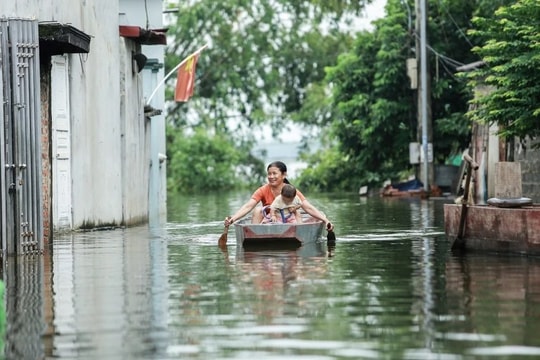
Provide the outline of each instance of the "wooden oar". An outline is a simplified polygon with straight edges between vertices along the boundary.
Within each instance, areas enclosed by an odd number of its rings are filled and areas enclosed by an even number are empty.
[[[336,236],[333,230],[334,229],[330,230],[331,229],[331,225],[330,222],[327,226],[327,241],[328,257],[333,257],[334,249],[335,251],[336,240]]]
[[[227,244],[227,237],[228,233],[229,225],[224,226],[224,230],[220,237],[218,241],[218,246],[223,249]]]
[[[470,184],[473,170],[477,170],[479,166],[468,154],[464,154],[463,158],[467,163],[467,172],[464,190],[459,224],[458,233],[452,245],[452,250],[463,250],[465,247],[465,238],[464,238],[466,218],[468,207],[468,201],[470,188]]]
[[[331,229],[331,225],[332,224],[328,223],[327,228],[328,233],[327,234],[327,245],[330,246],[334,246],[336,242],[336,236],[333,230],[334,229],[330,230]]]

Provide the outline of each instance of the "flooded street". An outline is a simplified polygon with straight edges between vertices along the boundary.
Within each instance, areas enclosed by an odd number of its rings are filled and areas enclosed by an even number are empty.
[[[6,359],[292,359],[511,359],[540,358],[540,258],[478,254],[453,255],[443,231],[443,200],[361,198],[354,194],[308,195],[313,204],[325,212],[336,225],[337,244],[334,252],[329,255],[324,238],[315,248],[294,250],[249,252],[235,247],[234,231],[229,233],[227,252],[217,248],[217,241],[223,230],[223,218],[239,207],[250,193],[199,195],[170,198],[168,219],[158,226],[78,233],[58,236],[47,253],[41,256],[7,260],[4,267],[6,321],[4,349]]]

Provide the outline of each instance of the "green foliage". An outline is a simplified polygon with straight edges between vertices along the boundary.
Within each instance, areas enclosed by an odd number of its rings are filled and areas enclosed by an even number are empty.
[[[257,164],[256,159],[233,156],[235,148],[241,147],[243,153],[249,154],[261,125],[269,126],[277,137],[285,123],[294,118],[300,122],[321,124],[330,118],[324,114],[312,114],[308,109],[302,110],[307,94],[319,90],[316,85],[325,76],[324,67],[335,63],[337,56],[352,43],[351,22],[368,1],[344,0],[331,1],[309,0],[261,0],[257,1],[237,0],[170,1],[167,7],[178,8],[177,14],[168,14],[170,24],[168,34],[173,40],[168,43],[165,68],[166,72],[206,42],[210,46],[201,53],[198,61],[194,96],[186,103],[172,103],[168,110],[167,146],[174,153],[169,162],[169,183],[172,188],[179,189],[227,188],[244,181],[246,174],[235,171],[241,164]],[[172,98],[173,86],[167,89],[166,98]],[[210,146],[219,142],[220,148]],[[197,181],[190,181],[190,173]],[[196,136],[185,136],[193,131]],[[175,79],[171,78],[169,85],[173,85]],[[221,152],[225,148],[233,152]]]
[[[324,179],[334,179],[331,183],[323,184],[337,189],[355,190],[361,185],[378,185],[388,178],[396,180],[397,174],[410,172],[408,153],[408,143],[418,141],[416,90],[411,90],[405,64],[407,58],[415,57],[414,16],[414,1],[388,0],[385,18],[376,21],[374,31],[358,33],[352,50],[340,56],[336,65],[328,67],[325,81],[332,89],[331,101],[321,102],[320,113],[332,118],[330,137],[328,142],[335,145],[309,159],[309,172],[302,173],[300,178],[306,185],[315,183],[314,175]],[[439,0],[429,3],[428,40],[430,52],[428,57],[431,80],[431,110],[435,163],[443,163],[448,156],[467,146],[470,138],[470,122],[465,115],[471,95],[465,81],[455,75],[457,66],[479,60],[470,50],[473,45],[467,37],[466,32],[474,15],[489,12],[494,4],[502,1]],[[327,161],[336,161],[339,171]],[[341,178],[333,178],[336,172],[345,175]],[[307,104],[317,103],[308,99]]]
[[[334,147],[324,151],[320,151],[310,155],[305,155],[304,160],[310,163],[316,163],[318,166],[311,166],[301,172],[301,176],[295,181],[295,185],[303,189],[308,189],[311,191],[321,191],[326,192],[340,190],[349,190],[355,186],[357,182],[357,178],[360,176],[366,177],[371,176],[375,177],[374,181],[379,181],[378,175],[373,173],[369,174],[356,172],[351,173],[350,158],[342,153],[338,148]]]
[[[508,139],[515,137],[522,139],[529,137],[533,138],[540,135],[540,71],[540,2],[536,0],[517,0],[514,4],[502,7],[497,10],[494,18],[479,17],[474,19],[477,29],[471,32],[472,35],[484,41],[482,46],[476,47],[472,50],[484,59],[486,66],[471,73],[472,85],[483,82],[492,87],[490,92],[479,97],[474,101],[475,107],[469,114],[472,119],[479,122],[499,125],[499,135]]]
[[[263,168],[264,164],[254,158],[242,149],[235,148],[229,140],[223,137],[212,136],[200,128],[193,135],[175,136],[168,145],[167,154],[169,159],[168,176],[168,190],[183,192],[198,192],[225,189],[233,189],[252,182],[258,183],[262,181]],[[231,164],[245,164],[235,169],[231,169]],[[244,180],[239,182],[239,178]]]
[[[231,188],[264,172],[260,162],[249,153],[261,126],[269,126],[277,137],[289,120],[321,129],[322,150],[312,155],[303,155],[309,166],[296,181],[303,186],[324,190],[356,190],[360,184],[374,185],[409,170],[408,142],[418,141],[416,91],[411,89],[405,66],[406,58],[415,57],[414,0],[388,0],[385,18],[376,21],[374,31],[353,34],[350,29],[366,1],[340,0],[260,0],[255,2],[244,0],[199,0],[169,5],[180,9],[171,19],[169,35],[175,39],[167,48],[166,71],[204,43],[210,44],[198,60],[195,95],[188,103],[171,104],[168,117],[169,181],[171,188],[186,191]],[[456,75],[457,66],[479,60],[479,55],[492,65],[479,75],[505,91],[490,98],[492,102],[511,104],[512,108],[486,108],[493,120],[512,119],[505,124],[505,131],[533,133],[532,122],[540,112],[537,107],[516,117],[515,110],[536,104],[538,83],[538,33],[537,1],[525,0],[516,3],[531,6],[528,23],[517,10],[505,10],[513,15],[507,20],[499,12],[496,23],[488,19],[492,11],[512,0],[439,0],[429,2],[428,39],[434,152],[436,162],[440,162],[469,143],[470,121],[465,115],[471,95],[465,79]],[[497,39],[495,32],[504,24],[504,39],[488,43],[474,54],[470,49],[488,39]],[[466,35],[474,16],[482,17],[475,23],[480,29],[472,39]],[[478,112],[475,116],[485,118],[485,113]],[[482,100],[482,105],[490,105],[489,100]],[[307,146],[313,140],[305,138]]]
[[[190,101],[189,106],[199,118],[199,124],[208,128],[213,128],[218,132],[228,132],[239,137],[238,129],[243,129],[242,136],[247,136],[245,130],[264,124],[270,123],[277,129],[281,128],[281,123],[288,118],[288,113],[299,109],[305,97],[306,87],[324,77],[324,66],[334,63],[336,58],[351,42],[351,35],[341,29],[343,25],[340,20],[362,8],[363,2],[347,0],[336,1],[276,0],[245,1],[231,0],[201,0],[193,2],[181,2],[170,6],[179,7],[178,15],[173,18],[169,33],[177,39],[167,49],[166,69],[170,69],[182,59],[204,43],[210,44],[199,59],[196,89],[196,96]],[[184,125],[186,104],[174,104],[169,121],[180,126]],[[235,120],[235,126],[231,128],[229,123],[232,116]]]

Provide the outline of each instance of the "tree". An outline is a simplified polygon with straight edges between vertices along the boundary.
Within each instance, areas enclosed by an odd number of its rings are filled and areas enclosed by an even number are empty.
[[[536,0],[517,0],[514,4],[502,7],[497,10],[494,18],[478,17],[474,19],[475,29],[470,31],[471,35],[482,40],[482,45],[476,47],[472,50],[483,59],[487,66],[473,72],[470,76],[472,86],[482,81],[493,87],[493,91],[473,101],[476,107],[468,113],[472,119],[481,123],[498,124],[500,136],[509,140],[515,137],[523,140],[528,137],[533,138],[540,135],[540,73],[540,20],[540,2]]]
[[[186,193],[238,188],[238,178],[249,179],[247,182],[251,184],[263,182],[261,170],[265,168],[261,161],[251,158],[248,152],[243,151],[242,147],[235,147],[231,141],[225,137],[208,134],[204,129],[198,128],[195,133],[188,136],[172,136],[167,149],[167,157],[175,159],[169,166],[169,170],[172,175],[168,177],[168,191]],[[238,167],[231,170],[231,164],[246,164]]]
[[[183,58],[203,43],[209,43],[209,47],[200,58],[198,64],[199,73],[196,90],[197,97],[192,99],[188,107],[194,111],[199,119],[190,125],[203,125],[217,132],[228,132],[270,122],[278,128],[288,112],[296,110],[304,99],[305,86],[324,77],[324,66],[333,63],[337,57],[351,42],[351,35],[342,29],[344,19],[362,8],[363,2],[344,0],[331,2],[299,0],[260,0],[255,2],[246,0],[201,0],[193,2],[181,2],[177,17],[171,25],[170,32],[176,39],[167,49],[166,68],[171,68]],[[183,125],[186,106],[176,103],[170,113],[170,121],[176,125]],[[231,117],[237,118],[236,127],[229,127]]]
[[[416,92],[410,89],[410,82],[405,68],[406,59],[414,56],[414,33],[410,26],[412,19],[402,1],[389,0],[386,7],[387,16],[375,22],[375,29],[371,32],[363,32],[358,34],[352,51],[339,57],[337,64],[328,68],[326,80],[333,90],[332,104],[334,116],[331,135],[334,139],[334,147],[327,152],[334,159],[336,151],[342,155],[339,164],[341,171],[349,175],[329,183],[329,189],[357,189],[361,185],[378,185],[388,178],[397,180],[400,175],[410,169],[408,153],[409,142],[417,141]],[[435,151],[441,162],[452,152],[461,147],[468,140],[463,136],[468,130],[468,123],[464,116],[467,101],[465,85],[458,82],[453,74],[458,60],[449,67],[447,58],[431,56],[432,61],[443,61],[447,71],[436,72],[438,67],[433,63],[432,107]],[[463,47],[463,41],[453,36],[444,36],[450,25],[442,22],[434,9],[430,9],[430,14],[435,14],[430,20],[430,42],[432,53],[439,49],[455,54],[463,54],[452,50]],[[299,178],[302,185],[315,182],[310,175],[317,173],[325,178],[324,173],[312,163],[309,171]],[[320,153],[310,160],[324,164],[325,153]],[[336,171],[330,167],[326,173]],[[407,8],[414,8],[412,3]]]
[[[375,22],[375,29],[371,32],[363,32],[358,35],[351,51],[340,56],[336,65],[327,67],[326,85],[332,87],[332,100],[323,104],[325,112],[333,117],[328,143],[331,148],[306,157],[310,167],[299,178],[299,186],[317,185],[317,177],[323,179],[316,187],[326,190],[357,190],[361,184],[377,186],[385,179],[397,180],[404,173],[412,173],[408,157],[408,143],[417,141],[417,115],[415,91],[411,90],[405,67],[406,58],[414,57],[415,34],[411,28],[413,1],[388,0],[385,17]],[[479,59],[471,50],[474,45],[466,35],[472,17],[478,12],[488,11],[494,2],[462,0],[442,0],[429,3],[428,37],[431,84],[431,101],[435,162],[442,163],[451,155],[466,147],[470,138],[470,122],[465,115],[471,95],[465,80],[456,76],[456,67]],[[334,178],[336,173],[347,174],[340,178]],[[326,160],[333,159],[333,164]]]
[[[204,43],[210,44],[198,59],[195,95],[187,104],[172,104],[169,110],[168,120],[170,141],[180,141],[175,137],[189,137],[193,131],[177,131],[181,129],[204,129],[203,133],[213,139],[224,136],[231,144],[242,144],[242,150],[249,153],[257,128],[263,125],[269,125],[277,135],[294,112],[301,108],[305,100],[309,85],[324,79],[324,67],[335,62],[338,54],[344,51],[351,43],[353,37],[348,27],[368,1],[340,0],[336,1],[306,0],[261,0],[257,1],[241,0],[200,0],[188,2],[169,3],[169,7],[178,7],[178,13],[171,20],[169,35],[174,39],[167,49],[166,70],[174,67],[179,61]],[[178,178],[175,166],[170,164],[169,173],[171,177]],[[227,162],[232,174],[239,163]],[[213,177],[215,168],[210,167],[204,176]],[[175,153],[170,158],[169,164],[176,162]],[[248,156],[242,160],[255,158]]]

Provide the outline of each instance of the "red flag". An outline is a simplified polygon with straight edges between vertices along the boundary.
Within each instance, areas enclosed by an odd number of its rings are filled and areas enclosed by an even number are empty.
[[[199,52],[196,52],[188,57],[184,63],[180,66],[178,70],[177,81],[175,91],[175,101],[180,102],[186,102],[193,94],[195,79],[195,74],[196,64],[199,56]]]

